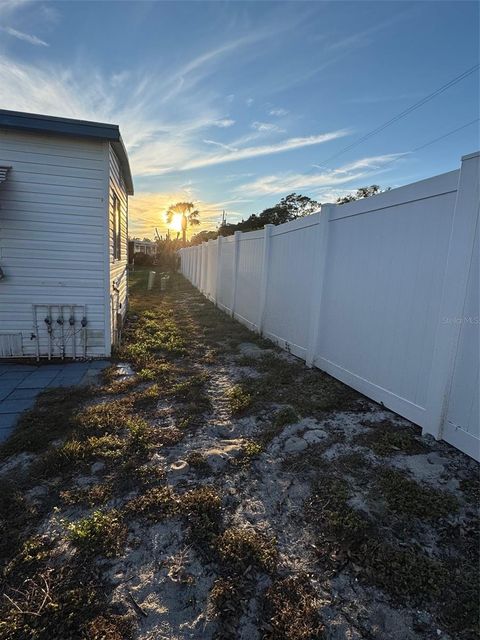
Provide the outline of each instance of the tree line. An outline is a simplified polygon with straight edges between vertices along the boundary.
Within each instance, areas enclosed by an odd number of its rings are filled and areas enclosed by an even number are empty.
[[[232,235],[237,231],[245,232],[263,229],[266,224],[279,225],[304,216],[309,215],[319,210],[321,206],[319,202],[301,194],[291,193],[280,200],[278,204],[268,208],[257,214],[253,214],[237,223],[222,223],[217,230],[204,230],[192,236],[190,244],[195,245],[222,236]],[[391,188],[383,189],[378,185],[360,187],[356,192],[337,198],[336,203],[343,204],[376,195]]]

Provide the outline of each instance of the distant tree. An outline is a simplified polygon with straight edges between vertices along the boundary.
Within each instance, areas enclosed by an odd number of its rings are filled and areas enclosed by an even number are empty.
[[[200,212],[194,208],[194,204],[189,202],[179,202],[169,207],[166,213],[167,222],[170,224],[176,215],[179,215],[181,220],[182,239],[184,247],[186,244],[186,239],[187,227],[200,224],[199,217]]]
[[[198,233],[192,236],[190,242],[191,245],[197,245],[212,239],[212,240],[216,239],[219,235],[217,231],[209,230],[203,230]]]
[[[264,210],[259,214],[252,214],[247,219],[235,224],[224,224],[219,229],[219,234],[224,236],[231,235],[237,230],[242,231],[249,231],[261,229],[267,224],[278,225],[315,212],[320,208],[320,203],[306,196],[293,193],[282,198],[278,204]]]
[[[369,186],[361,187],[353,194],[348,194],[344,196],[337,198],[337,204],[344,204],[365,198],[385,192],[390,190],[390,186],[383,190],[379,185],[374,184]]]

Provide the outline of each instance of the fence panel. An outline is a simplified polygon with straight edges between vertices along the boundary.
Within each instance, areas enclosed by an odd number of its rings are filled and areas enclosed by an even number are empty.
[[[449,404],[443,436],[449,442],[465,451],[478,449],[480,440],[479,393],[480,386],[479,373],[479,356],[480,352],[479,335],[479,314],[480,304],[479,295],[480,285],[479,281],[480,265],[479,228],[477,224],[473,256],[469,274],[466,302],[462,314],[458,317],[441,319],[445,322],[460,323],[460,332],[456,357]]]
[[[233,279],[234,245],[234,236],[223,238],[222,242],[221,261],[219,272],[221,273],[221,277],[219,291],[219,298],[216,303],[222,308],[228,312],[231,311],[233,299]]]
[[[267,287],[265,317],[265,335],[283,347],[300,357],[305,358],[308,340],[310,309],[312,303],[313,267],[315,252],[316,235],[315,231],[319,221],[319,213],[315,215],[276,227],[272,231],[269,269]]]
[[[258,320],[262,271],[263,246],[264,242],[264,231],[262,230],[242,234],[239,244],[238,264],[236,294],[235,299],[235,317],[252,329],[256,328]]]
[[[422,414],[425,410],[428,384],[447,253],[455,201],[458,171],[402,188],[375,198],[375,209],[366,209],[374,203],[365,202],[342,205],[329,225],[329,256],[319,333],[320,338],[315,363],[321,368],[373,398],[384,403],[417,423],[422,423]]]
[[[216,288],[217,266],[216,256],[217,248],[217,240],[209,240],[206,245],[207,257],[208,255],[207,264],[207,271],[205,289],[205,294],[210,300],[214,301],[215,299]]]

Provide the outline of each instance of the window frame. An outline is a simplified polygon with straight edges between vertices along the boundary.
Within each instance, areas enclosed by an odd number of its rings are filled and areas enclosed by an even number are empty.
[[[121,211],[120,200],[116,193],[113,190],[113,200],[112,204],[113,214],[112,233],[113,247],[113,261],[120,261],[122,256],[121,245]]]

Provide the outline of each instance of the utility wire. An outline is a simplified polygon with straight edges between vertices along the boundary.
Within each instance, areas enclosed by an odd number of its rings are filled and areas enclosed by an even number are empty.
[[[459,131],[480,121],[480,118],[477,118],[463,125],[444,134],[412,150],[410,153],[414,153],[423,149]]]
[[[470,126],[480,121],[480,117],[479,117],[452,130],[425,143],[401,155],[406,155],[410,154],[415,153],[431,145],[448,137],[453,134]],[[396,157],[390,161],[382,165],[382,169],[397,161],[400,158]]]
[[[475,119],[456,128],[423,144],[401,155],[407,155],[415,153],[427,147],[448,137],[453,134],[470,126],[480,121],[480,117]],[[397,161],[400,158],[396,157],[389,162],[385,163],[382,167],[383,168]]]
[[[367,133],[356,141],[349,145],[343,148],[320,164],[324,165],[370,138],[377,134],[404,117],[433,99],[462,80],[476,72],[480,68],[480,64],[476,64],[437,89],[433,92],[390,119],[371,131]]]

